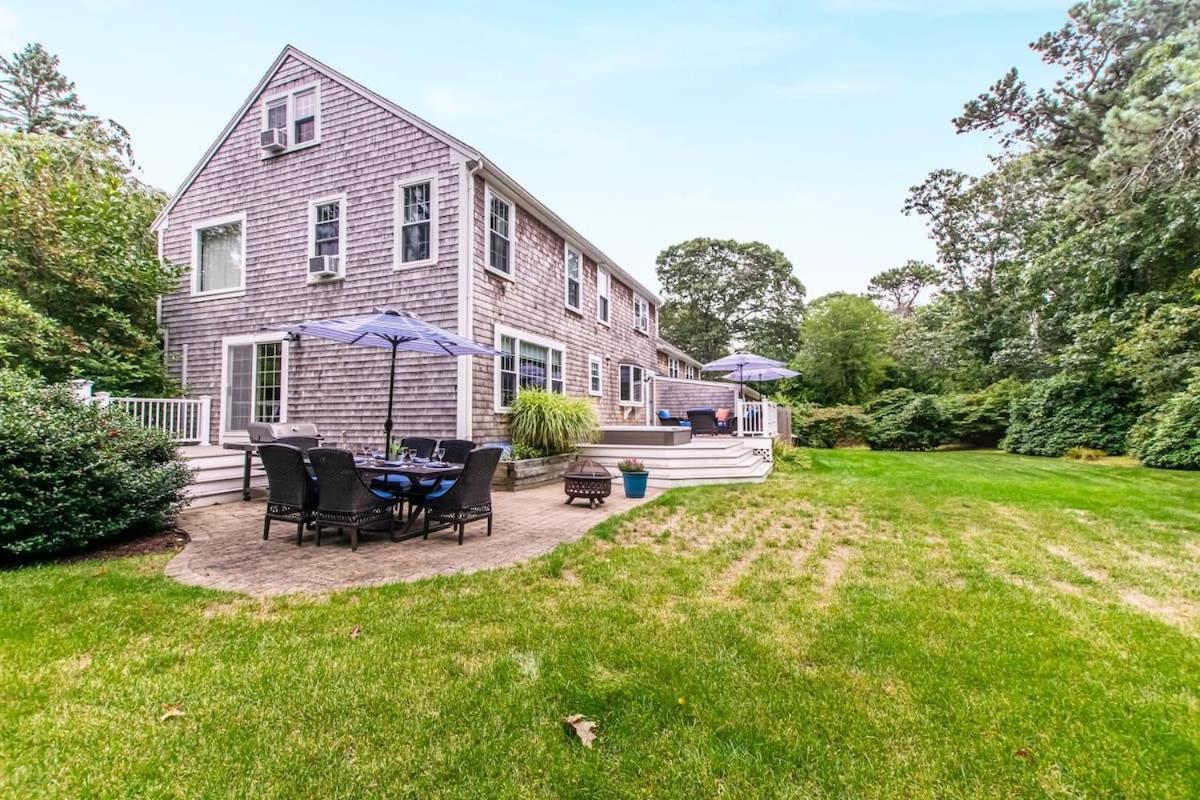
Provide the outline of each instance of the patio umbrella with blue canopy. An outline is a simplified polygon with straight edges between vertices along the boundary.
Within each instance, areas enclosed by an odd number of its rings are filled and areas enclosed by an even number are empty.
[[[269,329],[310,336],[356,345],[385,348],[390,348],[391,352],[387,417],[384,425],[387,445],[389,451],[392,439],[394,396],[397,352],[402,350],[432,355],[459,356],[481,355],[498,356],[501,352],[424,322],[411,313],[392,310],[377,309],[375,313],[331,318],[269,327]]]
[[[703,371],[736,373],[739,377],[737,381],[739,385],[739,395],[742,395],[741,386],[747,378],[740,377],[747,371],[756,369],[783,368],[782,362],[751,353],[736,352],[701,366]]]
[[[751,382],[772,381],[797,377],[800,373],[784,367],[765,367],[761,368],[748,368],[738,372],[731,372],[721,378],[730,381],[744,381]]]

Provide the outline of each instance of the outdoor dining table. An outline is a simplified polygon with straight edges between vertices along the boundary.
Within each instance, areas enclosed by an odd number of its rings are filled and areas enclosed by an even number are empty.
[[[434,462],[392,462],[356,457],[355,464],[360,473],[371,475],[400,475],[406,477],[411,483],[410,492],[420,496],[426,495],[438,489],[443,479],[460,475],[464,465],[450,462],[442,462],[436,466]],[[415,530],[416,522],[420,515],[419,511],[410,515],[403,530],[395,536],[396,540],[403,540],[424,534],[424,530]],[[430,531],[441,530],[449,525],[443,524],[430,528]],[[421,481],[432,481],[427,485]]]

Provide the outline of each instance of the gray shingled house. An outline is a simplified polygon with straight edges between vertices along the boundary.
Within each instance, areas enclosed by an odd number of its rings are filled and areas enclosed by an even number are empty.
[[[504,357],[450,359],[403,354],[398,381],[396,432],[503,441],[506,408],[521,385],[593,398],[603,424],[647,424],[651,417],[649,379],[658,367],[657,297],[480,152],[289,45],[280,54],[153,224],[162,258],[185,269],[176,291],[161,300],[161,324],[172,369],[191,396],[212,396],[212,442],[244,441],[250,421],[310,420],[346,443],[378,441],[386,403],[386,352],[264,332],[267,325],[389,308],[400,309],[503,351]]]

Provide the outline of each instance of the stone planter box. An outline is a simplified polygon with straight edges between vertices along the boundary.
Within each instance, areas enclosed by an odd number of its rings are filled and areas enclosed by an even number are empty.
[[[543,458],[500,462],[493,476],[492,487],[497,490],[506,491],[516,491],[561,481],[562,472],[578,458],[574,453]]]

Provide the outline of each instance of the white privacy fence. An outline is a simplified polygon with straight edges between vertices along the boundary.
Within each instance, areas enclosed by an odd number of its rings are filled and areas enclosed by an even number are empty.
[[[776,404],[764,398],[756,401],[735,398],[735,419],[736,423],[735,434],[739,436],[755,436],[774,437],[778,435],[778,408]]]
[[[70,381],[74,391],[81,401],[106,406],[116,406],[127,412],[145,426],[166,433],[178,444],[210,445],[211,397],[205,396],[194,398],[160,398],[114,397],[105,392],[92,393],[92,382],[85,380]]]

